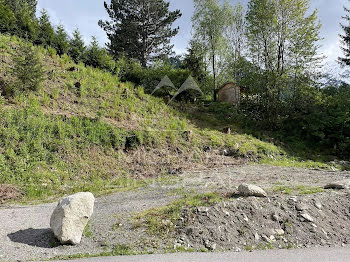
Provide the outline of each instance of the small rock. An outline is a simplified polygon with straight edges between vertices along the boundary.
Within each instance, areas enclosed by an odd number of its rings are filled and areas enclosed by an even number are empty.
[[[328,234],[322,227],[321,231],[327,236],[328,236]]]
[[[94,203],[95,199],[92,193],[78,193],[61,199],[58,204],[53,213],[50,220],[50,226],[54,234],[57,238],[62,244],[71,244],[76,245],[80,243],[84,229],[93,213]]]
[[[203,213],[207,213],[209,210],[209,208],[207,207],[199,207],[197,208],[198,212]]]
[[[223,209],[223,213],[227,216],[230,216],[230,213],[225,209]]]
[[[303,213],[299,215],[306,220],[308,222],[313,222],[314,220],[310,215],[306,213]]]
[[[320,210],[322,209],[322,205],[317,199],[314,203],[315,207]]]
[[[281,219],[279,217],[275,212],[274,215],[273,213],[271,217],[273,221],[277,222]]]
[[[262,235],[262,240],[266,241],[264,242],[272,243],[271,239],[266,236],[267,235]]]
[[[269,238],[271,242],[275,242],[276,240],[275,236],[273,235],[272,234]]]
[[[288,200],[288,202],[292,202],[296,203],[297,201],[297,196],[291,196]]]
[[[175,243],[174,246],[174,250],[175,250],[182,247],[183,246],[179,243]]]
[[[233,250],[233,252],[241,252],[242,251],[241,248],[237,247],[236,246]]]
[[[247,218],[246,214],[243,214],[243,220],[247,222],[249,221],[248,216]]]
[[[299,204],[295,204],[297,205],[295,206],[297,211],[304,211],[309,209],[309,207],[305,204],[301,203],[297,203]]]
[[[275,229],[275,232],[280,236],[284,235],[285,233],[283,229]]]
[[[260,241],[260,237],[258,233],[256,233],[255,232],[254,237],[257,242]]]
[[[265,191],[261,188],[257,186],[249,184],[241,184],[238,188],[238,189],[240,195],[248,197],[248,196],[263,197],[267,197],[267,195]]]
[[[324,188],[327,189],[350,189],[350,179],[348,179],[346,180],[338,181],[327,184]]]

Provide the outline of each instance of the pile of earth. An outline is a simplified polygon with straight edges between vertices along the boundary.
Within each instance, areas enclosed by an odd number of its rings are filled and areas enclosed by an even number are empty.
[[[311,195],[295,196],[280,195],[268,198],[262,198],[250,197],[246,198],[238,197],[226,202],[222,202],[211,207],[184,208],[176,228],[176,237],[175,248],[181,248],[199,250],[235,251],[274,248],[295,248],[325,246],[342,246],[350,244],[350,191],[328,191],[323,193]]]

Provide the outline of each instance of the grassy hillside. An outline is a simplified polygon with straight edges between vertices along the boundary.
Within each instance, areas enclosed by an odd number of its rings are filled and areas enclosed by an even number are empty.
[[[131,83],[121,83],[117,77],[105,72],[82,65],[75,65],[68,56],[59,57],[51,50],[39,48],[46,71],[46,79],[40,91],[22,94],[12,98],[0,97],[0,184],[17,185],[24,199],[42,199],[83,190],[88,190],[98,194],[141,186],[145,181],[140,178],[149,178],[161,175],[175,174],[185,169],[232,164],[238,156],[268,162],[284,163],[293,160],[284,150],[274,144],[262,141],[241,132],[235,124],[234,114],[228,122],[222,120],[213,107],[205,107],[204,111],[178,110],[179,106],[169,107],[161,99],[145,94],[142,87],[136,87]],[[23,41],[15,37],[0,35],[0,78],[5,86],[12,78],[9,69],[12,65],[12,55]],[[220,128],[231,127],[232,134],[224,134]],[[320,165],[311,161],[300,165]]]

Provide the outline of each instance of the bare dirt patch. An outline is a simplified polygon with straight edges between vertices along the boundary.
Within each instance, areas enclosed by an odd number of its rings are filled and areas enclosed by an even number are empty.
[[[20,195],[18,188],[12,185],[4,184],[0,184],[0,203],[4,203],[6,201],[12,200],[16,200]]]

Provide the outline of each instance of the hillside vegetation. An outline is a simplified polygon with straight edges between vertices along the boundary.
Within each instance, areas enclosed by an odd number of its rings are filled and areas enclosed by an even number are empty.
[[[314,167],[326,165],[300,159],[287,154],[285,150],[271,143],[262,141],[242,132],[238,124],[242,120],[230,109],[230,116],[227,115],[227,106],[215,103],[199,106],[180,105],[168,106],[161,99],[145,94],[144,89],[127,82],[123,84],[115,75],[80,64],[76,65],[67,55],[58,56],[52,49],[34,46],[39,52],[45,67],[45,80],[40,90],[21,93],[12,97],[0,96],[0,184],[15,185],[20,190],[23,200],[42,199],[85,190],[100,194],[142,186],[149,179],[162,176],[164,180],[169,175],[173,175],[185,169],[235,164],[239,158],[276,164],[310,166]],[[10,72],[13,65],[13,57],[23,42],[19,37],[0,35],[0,91],[12,81],[13,76]],[[226,134],[221,130],[228,127],[232,129],[230,134]]]

